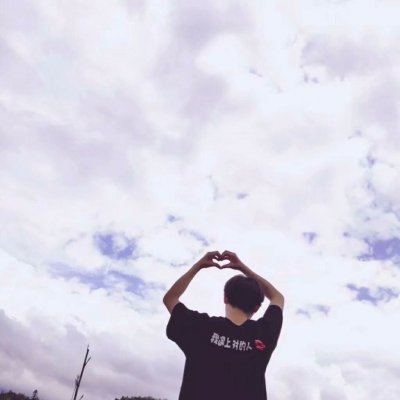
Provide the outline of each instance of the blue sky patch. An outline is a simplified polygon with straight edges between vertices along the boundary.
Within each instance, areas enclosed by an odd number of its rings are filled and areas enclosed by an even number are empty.
[[[370,154],[368,154],[366,158],[366,163],[368,167],[371,167],[375,164],[377,159],[375,158]]]
[[[140,278],[135,276],[129,275],[119,271],[113,270],[110,270],[107,275],[108,282],[111,286],[114,283],[120,283],[122,282],[125,286],[126,291],[142,296],[143,292],[146,288],[154,287],[154,284],[148,284]]]
[[[358,287],[354,284],[350,283],[345,286],[357,294],[354,300],[362,301],[366,301],[370,302],[375,305],[379,302],[388,302],[394,298],[398,298],[400,291],[395,291],[390,288],[378,287],[375,295],[371,293],[370,288],[362,286]]]
[[[208,240],[201,234],[198,232],[193,230],[185,229],[181,229],[180,231],[179,229],[179,234],[186,234],[193,237],[195,239],[200,242],[205,246],[208,246],[209,244]]]
[[[303,309],[297,309],[296,312],[296,314],[304,315],[308,317],[309,318],[311,317],[309,312],[307,310]]]
[[[85,271],[81,271],[77,269],[61,263],[51,264],[51,273],[53,277],[61,277],[67,280],[76,279],[81,283],[89,286],[92,290],[101,289],[105,289],[112,290],[116,285],[123,284],[125,290],[139,296],[144,297],[144,291],[148,289],[162,289],[162,287],[152,283],[147,283],[137,276],[127,274],[116,270],[103,271],[95,271],[91,272]]]
[[[318,235],[314,232],[304,232],[302,233],[304,238],[306,239],[308,243],[312,243],[315,239],[317,236]]]
[[[330,307],[325,305],[319,304],[313,304],[304,308],[300,308],[296,310],[296,314],[304,315],[308,317],[310,319],[312,315],[317,313],[320,314],[328,315],[330,308]]]
[[[93,238],[96,246],[103,255],[114,260],[129,259],[135,258],[134,254],[136,247],[136,243],[134,239],[130,239],[125,236],[126,235],[114,233],[96,233]]]
[[[170,223],[176,222],[177,221],[181,219],[181,218],[178,217],[174,215],[170,214],[168,214],[167,217],[167,221]]]
[[[247,193],[243,192],[239,192],[238,194],[237,192],[236,198],[240,200],[247,197],[248,195]]]
[[[376,260],[391,260],[395,263],[400,264],[400,239],[393,237],[395,238],[376,240],[367,238],[363,240],[368,244],[368,251],[358,256],[361,261]]]

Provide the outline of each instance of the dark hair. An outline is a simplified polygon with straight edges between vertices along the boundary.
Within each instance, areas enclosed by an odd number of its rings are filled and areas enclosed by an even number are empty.
[[[258,305],[261,305],[264,300],[264,294],[260,285],[255,279],[240,274],[232,277],[224,284],[224,294],[227,298],[227,302],[232,306],[240,309],[247,314],[254,313],[255,309]]]

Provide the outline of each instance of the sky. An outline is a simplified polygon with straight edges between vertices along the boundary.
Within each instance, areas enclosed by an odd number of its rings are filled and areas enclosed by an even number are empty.
[[[60,400],[70,397],[87,348],[91,357],[79,391],[89,400],[112,400],[125,394],[177,400],[182,378],[185,354],[164,333],[170,315],[161,300],[171,285],[208,251],[232,251],[253,270],[268,280],[285,296],[282,332],[265,374],[269,400],[399,400],[400,348],[398,337],[400,302],[400,101],[398,96],[400,85],[400,4],[393,0],[212,1],[100,0],[93,2],[78,0],[0,0],[0,388],[30,394],[36,388],[42,400]],[[199,272],[180,299],[189,309],[224,317],[223,284],[238,271],[209,268]],[[253,319],[261,318],[269,302],[267,298]]]

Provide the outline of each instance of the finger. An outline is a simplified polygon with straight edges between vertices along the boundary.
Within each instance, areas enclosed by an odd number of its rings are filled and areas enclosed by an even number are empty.
[[[223,259],[224,258],[227,258],[231,256],[231,255],[229,251],[225,250],[222,254]]]
[[[219,251],[215,251],[214,254],[213,258],[218,259],[216,260],[221,260],[222,258],[222,256],[220,252]]]
[[[205,259],[208,260],[212,260],[214,256],[214,251],[210,251],[206,253]]]

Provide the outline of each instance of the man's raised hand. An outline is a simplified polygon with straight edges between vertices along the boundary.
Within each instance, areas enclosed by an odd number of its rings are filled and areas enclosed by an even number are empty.
[[[222,267],[213,260],[221,260],[221,254],[217,251],[210,251],[205,254],[195,265],[197,265],[199,269],[206,268],[213,266],[215,266],[219,268],[221,268]]]
[[[230,262],[220,267],[221,269],[228,268],[234,269],[243,272],[244,268],[246,267],[238,257],[236,253],[225,250],[222,254],[219,260],[229,260]]]
[[[200,269],[206,268],[214,266],[220,269],[230,268],[236,270],[243,271],[246,267],[238,257],[236,253],[225,250],[222,254],[218,251],[211,251],[206,253],[195,265]],[[229,260],[229,263],[222,265],[219,264],[215,261],[224,261]]]

